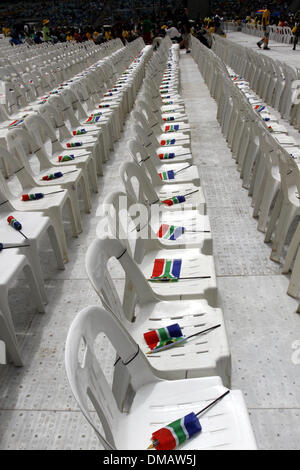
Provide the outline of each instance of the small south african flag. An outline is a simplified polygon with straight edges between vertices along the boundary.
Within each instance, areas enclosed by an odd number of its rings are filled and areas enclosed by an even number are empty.
[[[172,116],[168,117],[164,117],[163,120],[167,122],[172,121],[173,121],[176,119]],[[171,110],[169,111],[167,112],[174,112]]]
[[[76,147],[82,146],[84,144],[81,142],[71,142],[66,143],[66,146],[67,148]]]
[[[264,110],[265,108],[265,106],[261,105],[256,105],[254,109],[258,112],[260,112]]]
[[[189,439],[194,435],[201,432],[202,428],[199,420],[195,413],[191,412],[183,417],[152,433],[152,438],[153,446],[158,450],[171,450],[175,448]]]
[[[183,338],[183,334],[181,329],[178,323],[171,325],[144,333],[144,338],[151,351],[155,351],[155,350],[172,343],[177,341]]]
[[[11,123],[10,123],[8,127],[14,127],[22,123],[23,121],[23,119],[19,119],[17,120],[16,120]]]
[[[160,153],[162,154],[158,154],[159,159],[171,159],[175,157],[175,153]]]
[[[87,119],[86,123],[90,124],[95,123],[96,123],[100,120],[101,116],[97,115],[92,115]]]
[[[168,132],[175,132],[179,130],[179,125],[167,125],[166,127],[165,125],[165,130],[163,131]]]
[[[177,227],[173,225],[163,224],[162,224],[159,229],[157,233],[157,237],[173,241],[180,237],[184,232],[184,227],[179,226]]]
[[[83,129],[74,130],[72,133],[74,134],[72,135],[82,135],[87,133],[86,129],[83,128]]]
[[[177,196],[175,196],[171,198],[164,200],[160,201],[164,204],[170,206],[181,203],[185,202],[186,200],[185,196],[181,195]]]
[[[60,162],[64,162],[72,160],[76,159],[75,158],[74,154],[69,154],[71,155],[67,155],[61,156],[63,155],[58,156],[58,161]]]
[[[163,101],[163,105],[165,106],[174,104],[173,103],[173,101]]]
[[[163,146],[174,145],[176,141],[176,139],[169,139],[165,140],[166,139],[160,141],[162,142],[160,142],[161,146]]]
[[[170,260],[168,259],[159,258],[154,261],[153,273],[152,271],[151,279],[159,280],[162,279],[173,279],[177,280],[179,278],[181,269],[182,259],[176,259]]]
[[[170,180],[175,179],[175,174],[173,170],[168,170],[170,171],[164,171],[160,173],[159,174],[159,175],[161,179],[162,180],[167,181],[165,180]]]

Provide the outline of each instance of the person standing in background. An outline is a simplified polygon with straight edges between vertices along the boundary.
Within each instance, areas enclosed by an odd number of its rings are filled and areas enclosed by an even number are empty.
[[[295,25],[294,26],[292,30],[293,36],[294,34],[293,43],[293,50],[296,50],[296,46],[298,42],[300,34],[300,10],[298,10],[295,15],[294,18]]]
[[[49,19],[44,19],[43,22],[43,40],[46,42],[50,41],[50,32],[48,24],[49,24]]]
[[[183,33],[182,36],[183,39],[181,44],[183,44],[186,50],[186,53],[190,53],[191,52],[189,48],[190,36],[190,28],[191,30],[190,23],[188,17],[188,10],[189,9],[185,8],[184,13],[182,20]]]
[[[263,37],[257,44],[260,49],[261,47],[261,45],[264,44],[263,50],[269,50],[270,48],[268,47],[269,39],[269,33],[270,15],[270,11],[266,5],[264,8],[264,9],[262,17],[262,21],[263,33],[264,33]]]

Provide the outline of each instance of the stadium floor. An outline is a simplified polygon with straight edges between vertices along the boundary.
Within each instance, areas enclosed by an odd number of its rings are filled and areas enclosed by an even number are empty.
[[[272,58],[286,63],[297,68],[300,68],[300,41],[296,47],[296,51],[292,50],[293,45],[289,44],[282,44],[278,42],[274,41],[269,41],[269,45],[270,49],[265,51],[258,48],[257,43],[260,39],[260,37],[246,34],[241,32],[230,32],[226,34],[229,40],[258,51],[261,53],[269,55]]]
[[[214,253],[219,291],[219,305],[223,308],[232,355],[232,387],[243,390],[259,449],[300,449],[300,430],[299,426],[300,404],[300,316],[295,313],[299,302],[286,295],[289,278],[280,274],[280,266],[269,260],[270,247],[263,242],[264,235],[256,230],[257,221],[252,218],[252,211],[247,193],[241,186],[239,175],[216,119],[216,106],[191,56],[183,54],[181,64],[183,95],[192,131],[192,149],[195,163],[199,166],[213,232]],[[98,440],[78,409],[67,382],[64,367],[64,344],[70,324],[76,313],[89,304],[99,302],[86,276],[84,262],[87,247],[94,237],[96,226],[99,220],[98,206],[109,191],[119,190],[123,187],[118,175],[120,163],[129,157],[126,152],[126,143],[131,134],[130,128],[132,121],[128,120],[120,141],[105,168],[105,176],[101,178],[99,193],[93,196],[93,214],[83,216],[83,232],[78,239],[72,239],[70,229],[68,240],[70,259],[65,271],[57,272],[51,253],[43,253],[45,278],[49,302],[45,315],[34,314],[21,280],[13,291],[10,300],[26,366],[18,369],[12,366],[0,366],[0,449],[99,449]],[[113,351],[103,340],[102,347],[108,376],[112,371]],[[122,273],[112,266],[113,276],[122,290]]]

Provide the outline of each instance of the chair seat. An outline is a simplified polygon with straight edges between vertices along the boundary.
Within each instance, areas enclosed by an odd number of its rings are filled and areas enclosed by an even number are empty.
[[[156,187],[154,188],[156,192],[161,203],[160,204],[163,209],[167,211],[177,211],[187,207],[191,209],[198,209],[201,214],[205,214],[206,208],[206,203],[202,187],[197,187],[190,183],[183,183],[181,184],[164,185],[163,187]],[[174,204],[170,206],[161,202],[164,200],[166,200],[176,196],[181,196],[189,193],[194,191],[198,191],[185,197],[185,202]]]
[[[181,217],[181,212],[165,213],[162,214],[162,219],[160,223],[152,223],[152,231],[157,234],[162,224],[171,225],[184,228],[184,233],[174,240],[167,239],[167,230],[165,237],[158,237],[158,239],[165,249],[196,247],[200,248],[201,253],[212,255],[212,236],[210,224],[208,216],[198,214],[196,218],[187,218]],[[188,211],[191,215],[191,217],[194,217],[193,211]],[[165,217],[170,215],[175,217]]]
[[[157,173],[161,173],[169,171],[174,171],[174,179],[163,180],[163,175],[162,177],[163,183],[167,185],[171,184],[172,185],[178,183],[178,184],[183,183],[191,182],[198,187],[200,184],[200,179],[199,174],[198,167],[194,165],[189,166],[188,167],[189,163],[175,163],[171,165],[166,165],[164,164],[156,166]]]
[[[0,239],[2,243],[11,244],[20,244],[27,243],[25,238],[16,230],[8,224],[7,219],[8,216],[13,216],[16,220],[20,222],[22,226],[22,232],[26,235],[28,239],[37,239],[45,230],[49,224],[49,218],[39,213],[35,212],[24,212],[10,211],[5,213],[1,212],[0,219]]]
[[[279,143],[283,145],[287,145],[296,146],[297,144],[295,140],[292,136],[284,134],[275,134],[274,137]]]
[[[186,114],[184,114],[177,112],[169,112],[167,113],[163,113],[161,118],[167,122],[180,121],[180,120],[183,121],[188,122],[188,118]]]
[[[162,132],[166,132],[169,135],[173,133],[166,130],[168,129],[165,128],[172,128],[169,126],[179,126],[178,131],[174,131],[175,135],[182,134],[182,132],[189,132],[190,135],[189,124],[185,123],[186,122],[179,121],[173,122],[173,120],[170,124],[168,123],[164,123],[161,127]]]
[[[61,207],[61,205],[67,197],[67,190],[64,190],[61,186],[55,185],[57,186],[44,186],[43,188],[39,187],[32,187],[23,189],[22,194],[15,198],[11,200],[12,205],[14,206],[16,210],[23,211],[21,210],[30,211],[30,210],[37,211],[41,211],[49,208],[50,207]],[[25,194],[39,193],[42,192],[46,195],[42,199],[26,201],[22,201],[21,196]],[[46,193],[51,193],[55,191],[60,191],[60,190],[64,191],[54,194],[50,194],[47,197]]]
[[[185,112],[185,109],[183,105],[179,104],[175,104],[175,101],[174,104],[169,105],[165,104],[163,104],[160,108],[161,113],[163,113],[173,109],[176,111],[174,112]],[[174,101],[172,100],[170,99],[170,101]],[[168,100],[164,101],[167,102],[167,101]]]
[[[174,158],[166,158],[162,159],[164,163],[185,162],[190,161],[192,160],[192,156],[191,151],[189,147],[184,147],[181,145],[175,145],[173,146],[165,146],[157,148],[156,151],[157,157],[161,154],[163,155],[171,153],[175,155]]]
[[[213,256],[202,255],[200,248],[191,248],[185,249],[167,250],[169,249],[153,250],[147,252],[139,266],[146,278],[150,280],[154,268],[155,260],[159,259],[172,260],[181,260],[180,278],[193,278],[191,279],[182,279],[175,282],[150,282],[153,291],[162,298],[168,299],[193,298],[206,298],[210,305],[216,306],[217,289]],[[201,276],[210,277],[202,279]]]
[[[206,300],[175,301],[160,302],[143,305],[140,309],[136,309],[137,317],[135,323],[128,327],[131,334],[145,354],[149,349],[144,339],[143,334],[149,331],[178,323],[184,335],[187,336],[219,324],[223,326],[205,334],[197,336],[171,349],[152,354],[147,354],[148,359],[153,367],[167,379],[174,379],[217,375],[222,377],[223,382],[226,386],[230,386],[230,379],[231,369],[230,354],[222,311],[209,307]]]
[[[41,172],[38,176],[35,177],[36,180],[39,179],[39,183],[42,187],[45,185],[55,185],[59,184],[62,185],[70,183],[74,184],[78,181],[78,177],[82,176],[82,170],[74,165],[73,166],[69,166],[67,170],[62,166],[57,166],[51,168],[46,171]],[[62,177],[56,179],[43,181],[42,177],[48,175],[55,172],[59,172],[64,173]],[[68,173],[71,172],[73,173]]]
[[[189,133],[185,133],[185,134],[179,131],[180,132],[164,132],[158,136],[157,137],[160,143],[163,140],[174,139],[176,140],[176,144],[177,143],[185,145],[187,144],[190,145],[190,141],[191,141]]]
[[[216,398],[226,391],[219,377],[208,377],[206,378],[189,379],[177,381],[165,381],[147,385],[138,390],[133,402],[129,415],[123,417],[116,433],[116,444],[118,449],[146,449],[151,442],[150,438],[153,432],[193,411],[199,411]],[[223,450],[256,449],[256,445],[248,414],[241,391],[232,391],[226,397],[205,413],[199,418],[203,431],[183,443],[178,449],[183,450],[202,449]]]

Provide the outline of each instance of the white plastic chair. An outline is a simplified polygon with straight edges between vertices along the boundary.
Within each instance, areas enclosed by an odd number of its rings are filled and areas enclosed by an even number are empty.
[[[10,203],[13,209],[19,211],[42,212],[49,217],[56,233],[59,238],[59,241],[65,262],[68,262],[68,253],[66,239],[64,230],[62,214],[64,206],[67,205],[69,210],[73,233],[73,236],[78,237],[75,209],[72,204],[72,200],[69,194],[68,190],[63,189],[59,186],[47,186],[43,187],[45,198],[27,201],[21,200],[21,194],[32,194],[41,192],[41,187],[35,186],[32,176],[18,159],[12,158],[14,156],[0,147],[0,155],[9,161],[14,162],[16,173],[15,173],[23,192],[12,192],[1,174],[0,177],[0,183],[2,192]],[[47,196],[47,193],[52,193],[56,190],[60,192]]]
[[[181,184],[175,184],[169,185],[165,188],[160,186],[153,187],[150,181],[145,175],[141,168],[135,162],[125,162],[120,168],[120,175],[127,193],[130,195],[133,200],[137,200],[141,202],[152,204],[158,204],[164,213],[190,210],[196,210],[201,214],[205,215],[206,211],[206,204],[204,195],[201,187],[196,187],[189,183]],[[185,201],[171,205],[161,202],[180,195],[186,196]],[[138,183],[138,195],[135,194],[132,182],[134,178]]]
[[[153,185],[158,186],[162,184],[186,183],[189,182],[196,186],[200,186],[200,180],[198,168],[197,166],[186,163],[176,163],[176,159],[173,164],[164,164],[164,160],[160,160],[157,156],[140,144],[138,140],[138,136],[141,130],[140,125],[135,125],[134,130],[136,134],[135,139],[130,139],[128,145],[129,152],[135,162],[142,167],[144,165],[149,175]],[[162,172],[167,172],[171,170],[173,178],[174,179],[166,179]]]
[[[36,141],[33,133],[29,134],[26,129],[16,128],[7,135],[8,147],[12,154],[16,156],[27,172],[32,182],[31,184],[41,189],[46,186],[52,187],[54,192],[58,188],[62,187],[68,190],[75,210],[76,218],[76,229],[78,233],[82,231],[81,219],[79,203],[79,187],[81,186],[83,190],[83,196],[86,208],[86,212],[90,212],[91,205],[89,187],[84,174],[80,168],[78,169],[75,165],[68,167],[69,174],[62,166],[53,167],[45,151],[44,147],[40,147],[40,142]],[[56,179],[44,180],[43,178],[48,175],[54,174],[56,172],[62,173],[62,177]],[[33,156],[37,158],[38,162],[34,161]]]
[[[8,352],[11,358],[16,366],[22,366],[23,362],[21,356],[18,346],[13,322],[11,312],[8,301],[8,294],[9,288],[18,277],[21,272],[23,272],[30,288],[30,296],[36,304],[36,308],[40,313],[44,313],[44,306],[38,283],[31,265],[27,257],[19,253],[18,249],[10,249],[1,252],[0,255],[1,266],[0,277],[0,337],[6,344]]]
[[[193,411],[197,411],[225,392],[220,378],[215,377],[168,381],[161,381],[154,374],[145,357],[117,318],[99,307],[89,307],[77,315],[70,328],[66,343],[65,364],[70,386],[83,414],[94,429],[104,449],[145,449],[149,446],[152,433],[161,427]],[[180,449],[256,449],[256,444],[241,391],[233,391],[214,407],[199,418],[204,431],[193,438],[185,442]],[[122,362],[126,364],[131,377],[135,396],[128,415],[120,412],[94,351],[94,341],[101,331],[106,334],[116,349]],[[103,427],[101,432],[90,411],[92,403]],[[82,339],[84,343],[84,353],[83,360],[79,362],[78,355],[81,349]]]

